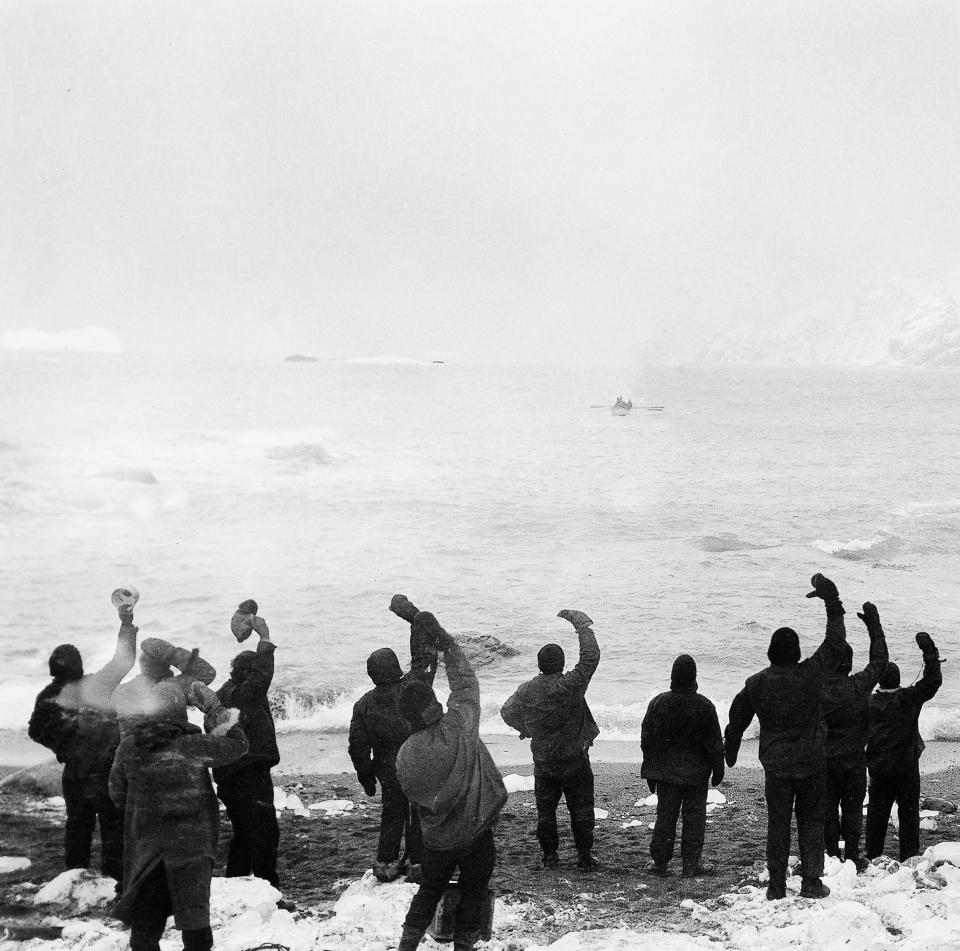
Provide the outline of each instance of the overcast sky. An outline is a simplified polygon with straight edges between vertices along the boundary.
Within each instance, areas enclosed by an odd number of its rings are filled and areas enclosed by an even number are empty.
[[[665,340],[690,340],[714,328],[775,320],[879,275],[924,269],[957,290],[960,265],[960,5],[953,0],[885,2],[521,2],[316,2],[136,2],[5,0],[0,7],[0,330],[62,331],[93,324],[115,332],[127,352],[172,350],[346,357],[366,354],[447,355],[463,359],[641,359]]]

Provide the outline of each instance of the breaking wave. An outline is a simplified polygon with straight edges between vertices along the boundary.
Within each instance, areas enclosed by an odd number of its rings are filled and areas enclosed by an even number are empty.
[[[763,549],[771,546],[753,543],[742,539],[731,533],[721,533],[717,535],[708,535],[700,537],[696,542],[697,546],[702,550],[709,553],[720,553],[725,552]]]
[[[817,539],[812,546],[830,556],[850,561],[871,561],[893,557],[901,553],[904,547],[903,539],[892,533],[882,531],[862,539],[838,540]]]

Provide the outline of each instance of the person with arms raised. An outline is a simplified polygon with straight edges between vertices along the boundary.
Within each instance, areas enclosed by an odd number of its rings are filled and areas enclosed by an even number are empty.
[[[936,647],[928,632],[916,633],[916,641],[923,658],[922,676],[916,683],[906,687],[900,686],[900,669],[896,663],[888,663],[880,677],[877,691],[869,697],[866,757],[870,780],[865,842],[867,859],[882,855],[890,812],[895,801],[898,805],[900,862],[919,853],[919,810],[920,788],[919,760],[925,746],[919,732],[918,720],[923,705],[935,696],[942,684],[941,661]]]
[[[773,632],[767,653],[771,665],[750,677],[732,702],[724,738],[726,765],[735,766],[744,731],[756,715],[760,723],[759,758],[765,774],[765,796],[768,812],[766,853],[769,876],[768,900],[785,899],[792,813],[796,812],[802,878],[801,897],[824,898],[830,891],[821,881],[824,863],[825,729],[821,693],[825,671],[835,669],[845,641],[844,609],[835,584],[818,572],[811,580],[814,590],[806,596],[823,599],[827,616],[825,637],[813,655],[802,661],[798,634],[786,626]]]
[[[429,612],[417,612],[411,625],[417,638],[443,652],[450,691],[446,713],[427,682],[414,678],[400,692],[400,710],[412,731],[397,753],[396,768],[401,788],[420,813],[423,841],[422,882],[405,917],[398,951],[416,950],[448,885],[452,873],[459,868],[459,901],[455,915],[453,951],[471,951],[480,935],[484,903],[489,900],[488,886],[496,861],[493,828],[508,797],[501,775],[479,735],[480,695],[477,677],[460,647]]]
[[[559,840],[556,812],[561,797],[565,797],[580,869],[589,870],[596,866],[592,854],[595,822],[594,779],[588,750],[600,732],[584,696],[600,660],[600,650],[588,616],[580,611],[563,610],[557,615],[574,625],[579,641],[579,660],[571,670],[564,674],[565,654],[558,644],[547,644],[538,651],[537,660],[540,674],[520,686],[501,707],[501,717],[523,737],[530,736],[534,764],[535,796],[538,814],[537,835],[545,868],[556,868],[559,864]]]

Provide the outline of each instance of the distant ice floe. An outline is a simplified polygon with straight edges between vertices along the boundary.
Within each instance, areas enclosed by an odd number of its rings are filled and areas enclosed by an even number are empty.
[[[89,326],[87,327],[58,332],[50,332],[32,329],[5,332],[0,340],[0,347],[8,350],[122,353],[121,340],[111,331],[103,327]]]

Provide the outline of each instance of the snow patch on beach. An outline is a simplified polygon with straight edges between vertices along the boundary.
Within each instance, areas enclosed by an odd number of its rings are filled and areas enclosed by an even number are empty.
[[[0,856],[0,874],[4,874],[25,869],[30,867],[32,863],[29,858],[18,856]]]

